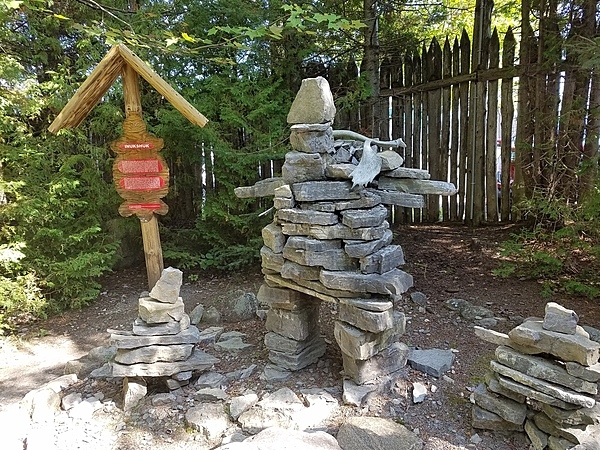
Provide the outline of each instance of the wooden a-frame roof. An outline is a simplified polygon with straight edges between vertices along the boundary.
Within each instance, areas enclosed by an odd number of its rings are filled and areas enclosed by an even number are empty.
[[[125,65],[129,65],[192,123],[204,127],[209,120],[198,111],[143,61],[124,45],[120,44],[112,47],[61,111],[49,127],[49,132],[56,133],[62,129],[70,129],[78,126],[98,103],[116,80],[122,73]]]

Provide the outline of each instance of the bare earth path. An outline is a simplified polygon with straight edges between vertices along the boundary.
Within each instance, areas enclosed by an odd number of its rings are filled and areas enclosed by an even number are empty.
[[[555,301],[579,313],[580,323],[596,327],[600,326],[600,305],[585,298],[560,296],[548,299],[540,297],[540,285],[534,281],[500,278],[492,275],[492,269],[498,266],[498,244],[507,238],[513,229],[504,225],[473,230],[460,226],[416,225],[399,227],[395,232],[395,242],[402,245],[407,263],[404,269],[414,276],[414,290],[428,295],[428,305],[420,308],[406,295],[401,307],[410,319],[403,341],[412,347],[455,349],[457,358],[449,380],[434,380],[407,367],[406,372],[407,389],[412,381],[423,380],[440,388],[426,407],[407,404],[399,418],[410,430],[418,427],[428,449],[447,449],[460,448],[443,444],[452,441],[453,435],[460,434],[467,438],[477,431],[470,428],[469,391],[482,379],[494,347],[478,340],[472,330],[472,324],[444,306],[448,299],[461,298],[493,310],[500,320],[496,330],[506,332],[527,316],[543,316],[545,302]],[[137,268],[115,272],[103,280],[103,293],[88,307],[30,325],[15,337],[0,339],[0,415],[10,413],[16,403],[29,391],[62,374],[65,363],[84,355],[92,348],[107,344],[107,328],[130,329],[132,320],[137,316],[137,300],[141,291],[146,289],[144,268]],[[182,293],[188,313],[198,303],[219,308],[220,298],[240,289],[256,293],[261,283],[261,272],[256,268],[249,271],[216,276],[201,275],[197,281],[185,283]],[[332,336],[334,308],[323,304],[321,329],[332,343],[324,357],[332,375],[320,376],[307,368],[295,375],[290,385],[320,386],[341,385],[341,357]],[[233,361],[224,360],[218,369],[227,371],[237,364],[266,364],[266,352],[262,343],[264,325],[258,319],[245,323],[224,324],[225,328],[241,330],[248,335],[247,341],[256,345],[253,353]],[[508,441],[496,445],[488,443],[498,440],[483,433],[487,448],[494,450],[524,448]]]

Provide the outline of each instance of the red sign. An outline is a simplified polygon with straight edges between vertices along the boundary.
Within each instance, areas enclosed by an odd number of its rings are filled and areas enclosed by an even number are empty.
[[[141,210],[143,209],[150,210],[162,208],[160,203],[138,203],[136,204],[129,204],[128,203],[127,208],[131,210]]]
[[[128,177],[121,179],[119,183],[122,188],[127,191],[137,190],[138,191],[147,191],[158,190],[164,187],[165,184],[164,179],[158,176],[154,176],[150,177]]]
[[[163,167],[161,163],[158,159],[137,159],[135,160],[125,160],[119,161],[117,165],[118,169],[121,173],[128,174],[151,173],[156,173],[162,171]]]
[[[125,150],[149,150],[154,148],[154,143],[150,142],[124,142],[119,144],[119,148]]]

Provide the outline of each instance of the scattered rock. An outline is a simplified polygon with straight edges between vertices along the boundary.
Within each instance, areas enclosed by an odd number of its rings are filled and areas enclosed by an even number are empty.
[[[375,450],[419,450],[423,448],[423,441],[415,434],[402,425],[387,419],[371,417],[351,417],[341,426],[337,436],[339,445],[345,450],[362,450],[366,449]]]

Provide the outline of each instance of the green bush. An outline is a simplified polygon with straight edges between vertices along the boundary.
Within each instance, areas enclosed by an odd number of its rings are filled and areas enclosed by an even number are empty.
[[[540,281],[543,288],[541,293],[546,296],[559,292],[596,298],[600,296],[600,194],[597,189],[594,194],[583,200],[578,204],[573,204],[559,198],[548,199],[539,192],[530,200],[520,205],[525,217],[529,219],[529,224],[518,233],[512,235],[511,239],[501,244],[501,254],[503,261],[498,269],[493,272],[497,275],[505,277],[512,276]]]

